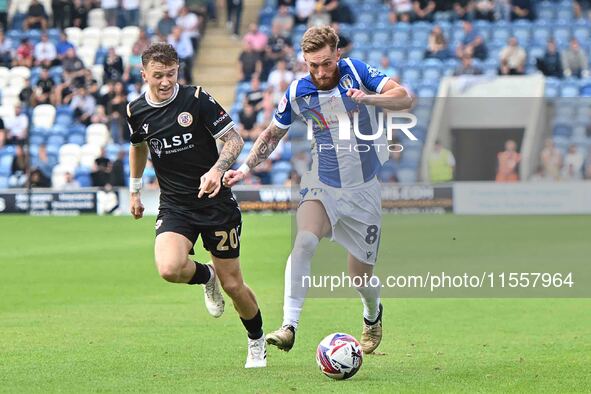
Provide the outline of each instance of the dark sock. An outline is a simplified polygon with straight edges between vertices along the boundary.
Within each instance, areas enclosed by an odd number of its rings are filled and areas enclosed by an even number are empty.
[[[262,324],[262,317],[259,309],[257,313],[252,319],[248,320],[240,318],[242,322],[248,333],[248,337],[251,339],[260,339],[263,335]]]
[[[189,281],[188,283],[189,285],[200,284],[204,284],[208,282],[210,280],[211,276],[211,272],[208,266],[197,262],[194,262],[196,266],[196,268],[195,272],[193,276]]]

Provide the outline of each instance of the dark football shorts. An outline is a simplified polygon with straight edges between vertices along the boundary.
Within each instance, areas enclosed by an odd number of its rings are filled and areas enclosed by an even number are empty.
[[[194,246],[200,234],[204,248],[216,257],[224,259],[239,258],[240,246],[241,222],[241,212],[236,201],[232,197],[218,201],[211,206],[190,209],[179,207],[161,206],[156,221],[156,236],[165,232],[173,232],[185,236]],[[193,255],[195,251],[191,250],[189,254]]]

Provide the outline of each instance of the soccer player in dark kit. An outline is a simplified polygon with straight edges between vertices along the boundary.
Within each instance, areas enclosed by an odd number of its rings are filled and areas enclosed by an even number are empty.
[[[262,317],[253,291],[244,283],[239,264],[241,212],[230,190],[221,184],[221,178],[237,158],[243,146],[243,141],[228,113],[201,86],[180,86],[177,82],[179,67],[178,54],[170,44],[154,43],[142,53],[142,77],[149,87],[147,91],[127,106],[127,118],[131,134],[130,163],[130,210],[135,219],[142,218],[144,209],[141,201],[142,175],[150,153],[161,190],[159,212],[156,222],[155,259],[160,276],[171,283],[204,284],[205,303],[209,313],[216,318],[224,312],[224,300],[219,288],[219,283],[231,299],[248,333],[248,352],[245,368],[266,367],[266,346],[262,328]],[[204,248],[210,252],[213,265],[196,263],[188,257],[200,235]],[[216,143],[218,139],[224,142],[222,150],[218,153]]]

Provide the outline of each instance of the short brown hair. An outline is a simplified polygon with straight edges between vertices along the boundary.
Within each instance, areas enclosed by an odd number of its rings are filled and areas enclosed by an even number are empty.
[[[337,34],[333,28],[329,26],[322,26],[318,27],[313,27],[308,29],[303,36],[300,45],[303,52],[308,53],[315,52],[327,46],[328,46],[333,50],[337,49],[339,38]]]
[[[167,43],[161,42],[150,44],[150,46],[142,53],[142,64],[145,68],[150,61],[161,63],[167,66],[179,63],[178,53],[173,46]]]

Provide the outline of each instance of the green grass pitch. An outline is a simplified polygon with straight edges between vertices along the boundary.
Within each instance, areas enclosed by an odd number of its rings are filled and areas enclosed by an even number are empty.
[[[349,381],[331,381],[319,372],[314,359],[316,345],[327,334],[338,331],[360,336],[361,303],[356,299],[307,299],[295,348],[287,354],[272,348],[268,351],[268,369],[244,370],[246,340],[242,327],[230,303],[221,319],[210,318],[203,305],[201,288],[167,283],[159,278],[153,263],[153,216],[137,222],[128,217],[46,217],[0,216],[0,392],[251,392],[264,393],[301,392],[591,392],[591,299],[385,299],[384,339],[380,349],[385,355],[365,357],[361,371]],[[462,217],[446,216],[396,216],[396,228],[409,230],[397,234],[398,256],[406,261],[429,256],[429,243],[417,244],[416,232],[421,231],[421,243],[431,239],[445,257],[459,253],[437,240],[450,236],[449,228],[458,229],[460,236],[471,238],[465,250],[478,251],[487,247],[477,242],[500,231],[507,240],[519,239],[524,228],[536,232],[544,222],[544,236],[556,242],[542,241],[531,245],[531,253],[560,260],[567,253],[591,257],[591,227],[588,217]],[[281,320],[284,263],[290,248],[290,215],[246,215],[242,241],[242,256],[244,277],[257,294],[267,331],[277,328]],[[498,246],[502,253],[525,255],[518,242]],[[199,242],[198,258],[206,259]],[[468,252],[455,258],[476,258]]]

